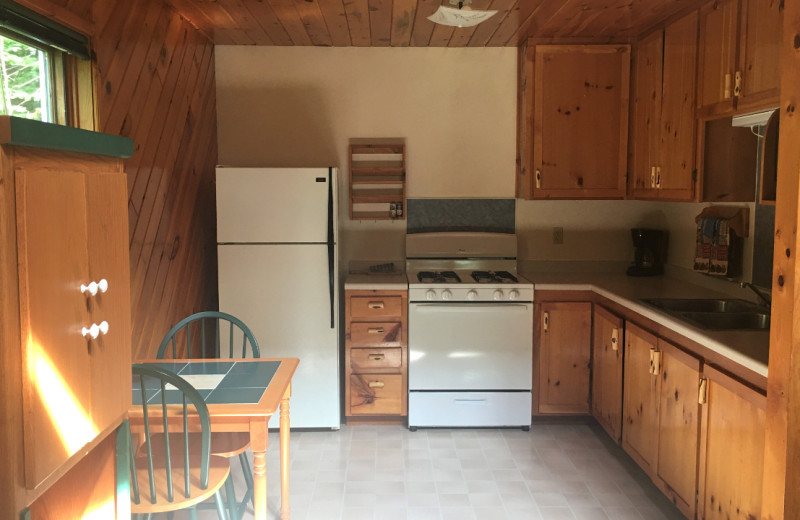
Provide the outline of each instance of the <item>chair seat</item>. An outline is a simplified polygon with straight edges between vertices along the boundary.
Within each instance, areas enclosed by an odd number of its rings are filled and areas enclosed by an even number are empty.
[[[211,435],[211,446],[210,450],[211,454],[221,456],[227,458],[231,458],[245,452],[250,447],[250,437],[249,433],[243,432],[213,432]],[[191,447],[201,442],[201,436],[199,432],[189,434]],[[154,447],[163,444],[162,438],[164,433],[152,434],[154,441]],[[172,434],[171,445],[177,442],[182,443],[181,434]]]
[[[156,495],[156,504],[151,503],[151,494],[149,486],[148,465],[146,452],[144,446],[140,447],[135,461],[137,477],[140,484],[140,504],[131,503],[131,512],[137,514],[167,512],[190,507],[204,501],[213,496],[224,484],[230,473],[230,464],[226,458],[219,456],[210,456],[208,488],[203,490],[200,485],[200,461],[199,450],[195,450],[197,455],[190,455],[189,498],[185,498],[185,482],[184,473],[183,442],[171,443],[170,450],[172,457],[172,477],[174,498],[173,502],[168,502],[167,491],[167,473],[163,457],[154,457],[154,467]],[[154,453],[159,449],[154,442]],[[159,450],[164,451],[163,445]]]

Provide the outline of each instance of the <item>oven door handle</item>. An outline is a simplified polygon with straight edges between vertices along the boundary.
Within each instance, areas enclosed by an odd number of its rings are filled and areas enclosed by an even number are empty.
[[[469,304],[447,303],[410,303],[411,307],[420,311],[442,311],[475,312],[485,312],[488,310],[501,312],[511,310],[529,309],[532,303],[490,303]]]

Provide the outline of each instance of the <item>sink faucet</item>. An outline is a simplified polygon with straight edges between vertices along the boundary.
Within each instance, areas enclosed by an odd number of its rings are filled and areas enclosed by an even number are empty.
[[[750,283],[746,282],[740,282],[740,288],[747,288],[751,289],[768,308],[771,308],[771,297],[766,295],[763,291],[756,286]]]

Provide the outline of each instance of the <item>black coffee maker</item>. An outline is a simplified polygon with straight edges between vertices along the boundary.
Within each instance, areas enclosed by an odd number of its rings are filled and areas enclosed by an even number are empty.
[[[634,263],[628,268],[627,273],[630,276],[651,276],[663,274],[668,242],[668,234],[666,231],[654,229],[634,228],[630,230],[635,250],[634,259]]]

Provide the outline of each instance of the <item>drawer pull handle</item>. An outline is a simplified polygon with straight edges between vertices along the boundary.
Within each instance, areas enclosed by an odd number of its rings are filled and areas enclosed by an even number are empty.
[[[384,309],[384,302],[380,302],[376,301],[377,302],[369,302],[367,306],[371,309]]]
[[[368,333],[371,334],[383,334],[385,331],[385,329],[381,327],[376,327],[378,328],[368,328]]]
[[[618,351],[618,347],[619,329],[617,328],[612,329],[611,344],[612,351]]]
[[[382,388],[385,386],[383,381],[372,381],[367,385],[371,388]]]
[[[371,361],[380,361],[384,360],[385,356],[384,354],[371,354],[370,353],[369,358]]]

